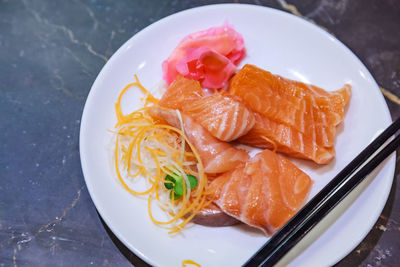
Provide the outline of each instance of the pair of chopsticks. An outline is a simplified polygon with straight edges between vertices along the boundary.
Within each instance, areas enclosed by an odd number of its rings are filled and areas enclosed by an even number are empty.
[[[342,200],[370,173],[400,145],[400,134],[384,147],[384,144],[400,129],[400,118],[394,122],[369,145],[353,160],[330,182],[281,228],[278,232],[273,235],[243,266],[273,266],[315,226],[320,221]]]

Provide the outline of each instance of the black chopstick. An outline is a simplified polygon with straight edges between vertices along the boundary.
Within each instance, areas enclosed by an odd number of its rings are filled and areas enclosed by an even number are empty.
[[[400,118],[394,122],[372,142],[316,195],[297,213],[254,254],[243,266],[272,266],[276,263],[294,246],[346,196],[371,172],[400,145],[400,135],[394,138],[390,143],[380,150],[380,148],[400,129]]]

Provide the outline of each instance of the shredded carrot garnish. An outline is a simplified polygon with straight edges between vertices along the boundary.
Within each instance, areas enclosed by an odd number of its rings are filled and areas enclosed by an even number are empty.
[[[201,267],[201,265],[191,260],[184,260],[182,263],[182,267],[189,267],[186,265],[190,264],[188,265],[193,265],[199,267]]]
[[[189,141],[183,130],[182,120],[178,112],[178,116],[181,122],[181,129],[161,123],[151,117],[149,110],[155,109],[173,112],[177,111],[157,106],[158,100],[143,86],[135,75],[135,82],[129,84],[121,91],[115,104],[115,111],[117,119],[114,132],[116,134],[114,156],[114,163],[118,179],[124,188],[133,195],[147,195],[147,208],[150,218],[154,223],[167,228],[170,234],[178,233],[195,216],[198,211],[210,203],[209,197],[207,177],[204,172],[204,168],[199,155],[195,148]],[[121,102],[123,95],[131,88],[139,88],[144,95],[143,100],[143,107],[128,114],[122,113]],[[175,177],[182,176],[183,196],[176,200],[170,197],[170,192],[164,184],[172,183],[164,178],[168,175]],[[194,175],[198,182],[196,188],[190,189],[188,175]],[[156,203],[167,219],[159,219],[153,211]],[[143,181],[148,185],[140,190],[132,188],[135,181]]]

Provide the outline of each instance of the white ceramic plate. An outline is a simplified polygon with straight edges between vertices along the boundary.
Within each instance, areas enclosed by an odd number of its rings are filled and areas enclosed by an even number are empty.
[[[243,226],[212,228],[195,225],[176,237],[169,236],[165,230],[151,223],[147,213],[145,200],[131,195],[116,181],[107,147],[111,137],[107,129],[112,129],[115,122],[114,104],[121,89],[133,79],[133,74],[137,73],[144,86],[152,87],[161,80],[161,63],[185,35],[199,30],[221,25],[227,20],[244,37],[248,54],[242,63],[251,63],[280,75],[305,82],[309,82],[329,90],[339,89],[344,83],[351,83],[353,87],[352,97],[344,122],[338,128],[336,143],[337,157],[330,165],[319,167],[306,161],[296,160],[296,164],[310,175],[315,182],[310,197],[314,195],[371,141],[376,135],[390,124],[391,120],[388,109],[376,83],[366,68],[354,54],[339,41],[318,27],[292,15],[273,9],[249,5],[228,4],[199,7],[175,14],[153,24],[131,38],[114,54],[101,71],[92,87],[86,103],[81,122],[80,143],[81,162],[86,183],[92,199],[103,219],[119,239],[136,254],[149,263],[158,266],[180,266],[183,259],[190,259],[204,266],[240,266],[268,239],[259,232]],[[395,159],[393,155],[326,219],[280,263],[295,266],[333,265],[359,244],[375,223],[385,204],[392,184],[395,164]],[[125,109],[133,109],[138,102],[137,96],[130,95],[130,103],[125,102]]]

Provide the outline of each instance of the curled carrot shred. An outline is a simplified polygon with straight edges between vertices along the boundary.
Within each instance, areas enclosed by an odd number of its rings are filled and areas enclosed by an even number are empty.
[[[184,260],[182,263],[182,267],[189,267],[186,265],[190,264],[188,265],[193,265],[199,267],[201,267],[201,265],[191,260]]]
[[[140,82],[135,74],[135,82],[129,84],[121,91],[115,104],[115,112],[117,119],[114,133],[116,134],[114,154],[114,165],[118,179],[124,189],[134,195],[141,196],[147,196],[147,209],[151,220],[156,224],[168,228],[170,234],[174,234],[182,230],[198,211],[210,203],[209,196],[210,194],[207,189],[208,183],[200,157],[194,146],[189,141],[183,130],[169,125],[160,123],[153,119],[149,113],[151,109],[160,109],[171,110],[157,106],[158,101]],[[187,184],[183,182],[183,196],[178,200],[166,198],[162,199],[161,195],[167,196],[168,191],[164,186],[166,174],[179,173],[184,177],[188,174],[196,175],[199,183],[195,189],[186,188]],[[145,96],[143,107],[128,114],[123,113],[121,107],[121,101],[125,93],[132,88],[139,88]],[[154,200],[167,217],[162,220],[157,218],[153,213]],[[132,181],[143,179],[147,185],[146,189],[140,191],[133,188]]]

